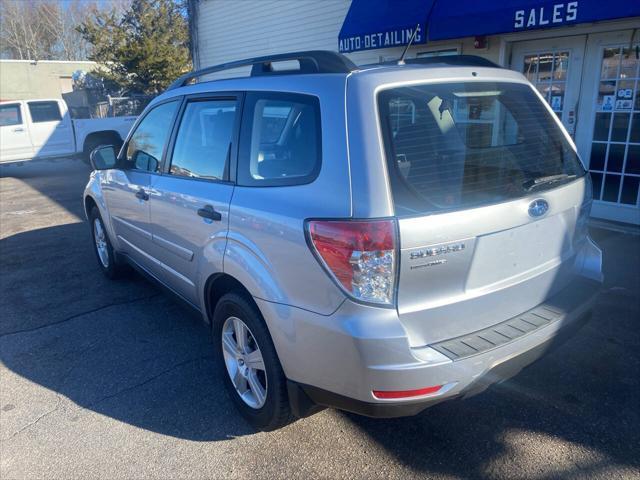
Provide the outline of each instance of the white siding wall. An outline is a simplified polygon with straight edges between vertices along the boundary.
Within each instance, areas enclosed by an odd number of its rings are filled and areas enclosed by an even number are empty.
[[[200,66],[212,65],[251,57],[302,50],[319,49],[337,50],[338,33],[350,4],[350,0],[201,0],[198,6],[198,54]]]
[[[352,0],[201,0],[198,4],[197,33],[199,67],[218,64],[250,57],[313,49],[338,50],[338,35]],[[434,42],[427,45],[419,45],[411,48],[409,57],[419,52],[445,48],[458,48],[460,53],[481,54],[497,62],[499,47],[498,38],[489,38],[490,51],[474,51],[472,38],[446,42]],[[398,56],[402,51],[401,47],[353,53],[349,55],[356,64],[376,63],[384,58]],[[226,76],[238,73],[229,71]],[[219,78],[225,74],[216,74]]]

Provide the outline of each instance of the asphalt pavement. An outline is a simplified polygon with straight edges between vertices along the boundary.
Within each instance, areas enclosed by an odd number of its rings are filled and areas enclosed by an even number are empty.
[[[474,478],[545,479],[566,478],[640,478],[640,236],[593,228],[592,235],[605,251],[605,285],[591,321],[569,341],[512,379],[473,398],[442,403],[413,418],[378,421],[329,409],[273,433],[255,433],[234,410],[214,366],[207,327],[191,311],[138,275],[118,282],[107,281],[98,270],[82,208],[81,194],[90,170],[78,160],[59,160],[0,167],[0,478],[110,478]]]

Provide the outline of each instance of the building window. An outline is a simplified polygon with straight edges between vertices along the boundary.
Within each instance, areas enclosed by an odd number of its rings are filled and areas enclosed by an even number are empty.
[[[459,48],[446,48],[448,49],[443,49],[431,51],[418,52],[416,55],[417,58],[424,58],[444,56],[450,56],[459,54]]]
[[[441,49],[428,51],[423,51],[413,54],[409,51],[407,58],[427,58],[443,56],[451,56],[460,54],[460,48],[455,47]],[[379,63],[394,62],[398,60],[399,56],[398,54],[394,55],[383,55],[379,56]]]
[[[594,187],[594,199],[622,205],[638,206],[640,194],[639,190],[640,180],[640,95],[638,91],[640,87],[640,61],[635,54],[635,48],[621,45],[602,49],[599,88],[596,100],[596,110],[589,164]]]
[[[523,73],[527,78],[538,90],[545,99],[551,106],[556,115],[561,119],[565,104],[564,100],[566,88],[567,74],[570,59],[570,55],[569,51],[547,51],[525,56],[524,61]]]

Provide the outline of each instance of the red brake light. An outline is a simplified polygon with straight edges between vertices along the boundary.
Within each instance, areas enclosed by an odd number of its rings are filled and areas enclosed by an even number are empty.
[[[396,232],[394,221],[390,220],[352,221],[309,221],[308,226],[311,243],[324,265],[346,291],[357,298],[368,302],[391,304],[393,300],[395,280]]]

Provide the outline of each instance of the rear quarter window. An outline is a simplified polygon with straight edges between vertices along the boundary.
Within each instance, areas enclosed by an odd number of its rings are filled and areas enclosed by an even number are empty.
[[[320,111],[318,99],[308,95],[281,93],[251,92],[246,95],[241,131],[240,154],[238,165],[238,184],[248,186],[275,186],[298,185],[312,182],[318,175],[321,163],[321,146]]]

